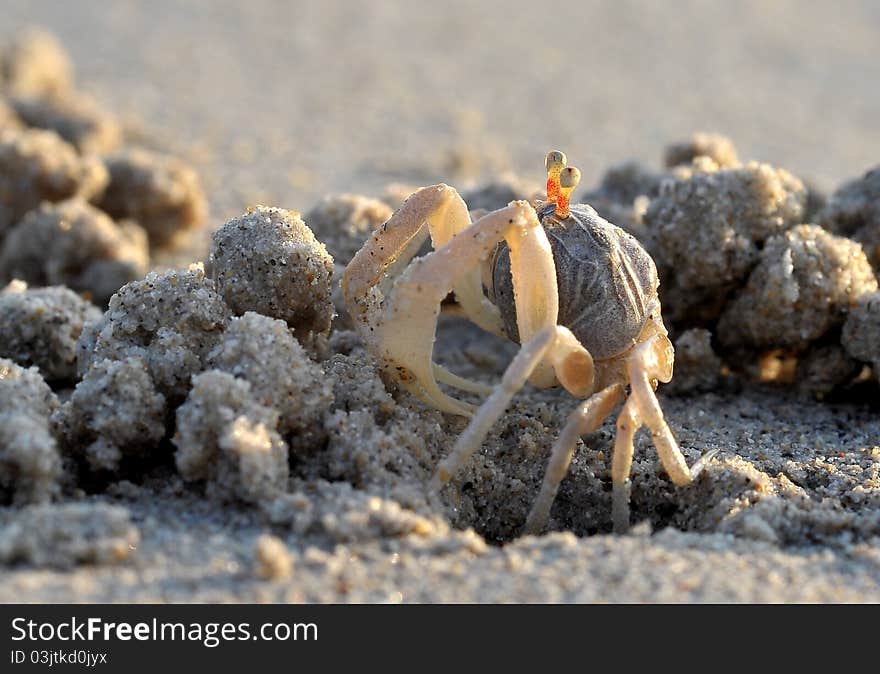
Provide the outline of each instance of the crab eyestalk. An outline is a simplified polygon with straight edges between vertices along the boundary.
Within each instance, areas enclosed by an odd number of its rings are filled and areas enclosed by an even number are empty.
[[[560,174],[566,165],[567,161],[566,155],[560,151],[551,151],[546,155],[545,165],[547,172],[547,176],[546,190],[548,202],[555,202],[559,196],[560,180]]]
[[[555,214],[558,218],[563,219],[568,218],[570,214],[570,195],[577,186],[580,180],[580,171],[574,167],[569,167],[561,170],[559,192]]]

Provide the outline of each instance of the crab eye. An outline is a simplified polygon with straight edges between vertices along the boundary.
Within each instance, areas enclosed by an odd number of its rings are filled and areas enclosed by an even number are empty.
[[[562,151],[549,151],[546,157],[545,166],[548,172],[554,172],[558,175],[562,168],[566,167],[567,161],[566,156]]]
[[[567,167],[561,171],[559,193],[557,200],[556,216],[563,219],[569,217],[570,211],[570,195],[577,186],[580,180],[581,175],[579,170],[574,167]]]
[[[547,185],[546,189],[548,202],[556,201],[559,195],[560,175],[567,162],[566,155],[560,151],[552,151],[547,154],[545,161],[545,165],[547,172]]]
[[[574,189],[579,183],[581,175],[579,169],[572,167],[568,167],[561,172],[560,179],[561,188],[570,189]]]

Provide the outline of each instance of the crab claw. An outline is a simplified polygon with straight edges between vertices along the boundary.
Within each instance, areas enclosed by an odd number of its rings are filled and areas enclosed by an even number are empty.
[[[458,281],[491,253],[499,241],[516,233],[521,240],[524,231],[539,228],[534,211],[526,202],[514,202],[509,206],[489,214],[455,236],[442,247],[420,258],[413,260],[394,282],[392,288],[370,326],[367,338],[374,353],[380,357],[386,369],[406,388],[423,400],[443,411],[470,417],[474,408],[469,404],[446,395],[437,385],[437,377],[462,389],[468,388],[446,377],[432,361],[436,324],[441,303]]]
[[[423,401],[445,412],[470,416],[474,406],[449,396],[439,388],[438,381],[469,392],[488,393],[486,387],[453,375],[432,362],[436,325],[441,303],[453,290],[470,319],[492,328],[501,318],[485,310],[479,284],[479,267],[502,239],[507,239],[512,251],[531,250],[542,236],[548,251],[549,247],[534,210],[527,202],[514,202],[471,224],[463,201],[453,189],[444,184],[420,189],[408,199],[386,224],[377,230],[347,267],[342,282],[343,297],[367,346],[389,375]],[[426,222],[436,248],[431,254],[409,261],[415,252],[412,245],[425,230]],[[523,264],[533,267],[547,266],[544,276],[555,279],[552,256],[523,253]],[[407,266],[395,276],[393,268],[407,262]],[[538,292],[527,284],[522,293]]]

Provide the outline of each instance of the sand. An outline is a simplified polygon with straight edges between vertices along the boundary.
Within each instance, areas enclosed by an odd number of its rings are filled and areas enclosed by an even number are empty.
[[[554,439],[574,401],[562,392],[527,389],[492,432],[482,451],[440,497],[426,495],[423,485],[464,424],[403,395],[389,396],[354,336],[336,329],[324,370],[336,389],[324,454],[304,455],[294,463],[287,496],[259,507],[222,501],[202,485],[184,482],[164,455],[116,481],[97,475],[66,504],[2,509],[0,524],[0,601],[654,601],[880,601],[880,426],[875,387],[839,402],[819,402],[789,386],[775,388],[722,376],[708,393],[660,393],[663,407],[690,463],[706,450],[721,450],[695,486],[676,489],[661,470],[647,434],[639,435],[633,478],[633,530],[628,536],[612,536],[609,469],[613,422],[584,439],[551,514],[551,534],[517,538]],[[703,128],[733,137],[740,158],[772,162],[830,192],[877,163],[880,65],[880,10],[868,1],[804,10],[799,2],[674,5],[607,4],[568,8],[565,17],[545,17],[529,4],[449,3],[418,6],[393,2],[293,8],[266,2],[219,8],[213,3],[2,2],[0,39],[29,23],[55,31],[72,56],[80,85],[123,119],[127,136],[184,156],[202,175],[210,209],[209,230],[261,203],[307,212],[326,194],[346,191],[378,197],[392,180],[416,185],[442,179],[465,190],[503,168],[539,181],[545,150],[562,147],[584,172],[583,187],[594,185],[610,165],[631,157],[654,164],[666,145]],[[514,349],[454,319],[443,319],[438,358],[458,372],[487,381],[496,378]],[[206,238],[158,264],[206,259]],[[35,523],[50,536],[34,542],[27,529]],[[73,532],[74,546],[51,531]]]

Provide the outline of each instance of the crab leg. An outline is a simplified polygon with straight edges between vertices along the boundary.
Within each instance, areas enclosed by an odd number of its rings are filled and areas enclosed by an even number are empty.
[[[629,529],[630,515],[630,495],[631,485],[630,476],[634,453],[634,435],[641,425],[641,420],[638,414],[634,400],[630,398],[626,402],[617,419],[617,433],[615,439],[612,461],[612,517],[613,529],[615,533],[624,533]]]
[[[652,385],[650,379],[663,377],[666,369],[662,363],[658,362],[656,346],[649,342],[640,346],[632,360],[628,364],[631,386],[631,394],[645,423],[651,430],[653,440],[662,463],[670,478],[676,485],[683,486],[692,482],[708,460],[718,452],[707,453],[694,467],[689,469],[676,441],[666,422]],[[665,338],[655,337],[659,340]]]
[[[431,489],[438,490],[452,478],[479,448],[493,425],[504,412],[513,397],[524,385],[538,366],[543,363],[550,363],[555,370],[560,373],[576,364],[589,363],[589,382],[592,386],[592,360],[588,353],[575,339],[569,330],[561,325],[545,328],[523,346],[508,366],[500,384],[482,404],[466,429],[458,438],[452,451],[439,465],[430,485]]]
[[[707,452],[690,469],[665,419],[650,379],[668,380],[671,375],[670,363],[661,354],[665,352],[666,336],[658,335],[639,346],[628,360],[627,366],[631,389],[631,395],[620,414],[612,464],[613,498],[613,521],[615,533],[624,533],[629,527],[629,504],[630,474],[634,450],[634,432],[643,424],[651,430],[652,438],[662,464],[673,483],[679,486],[688,485],[699,475],[709,460],[715,456],[718,450]]]
[[[458,438],[452,451],[438,466],[429,486],[431,490],[438,490],[447,483],[479,448],[492,426],[503,413],[513,397],[521,388],[556,340],[556,330],[548,327],[522,347],[507,368],[501,382],[484,402],[465,430]]]
[[[463,378],[434,363],[433,366],[434,375],[437,381],[462,390],[484,396],[490,395],[494,389],[490,386],[482,383]]]
[[[592,396],[573,411],[555,444],[545,473],[540,491],[528,516],[524,529],[525,534],[538,534],[544,528],[560,484],[567,473],[575,450],[578,438],[596,430],[619,402],[623,399],[624,393],[623,385],[613,384]]]

